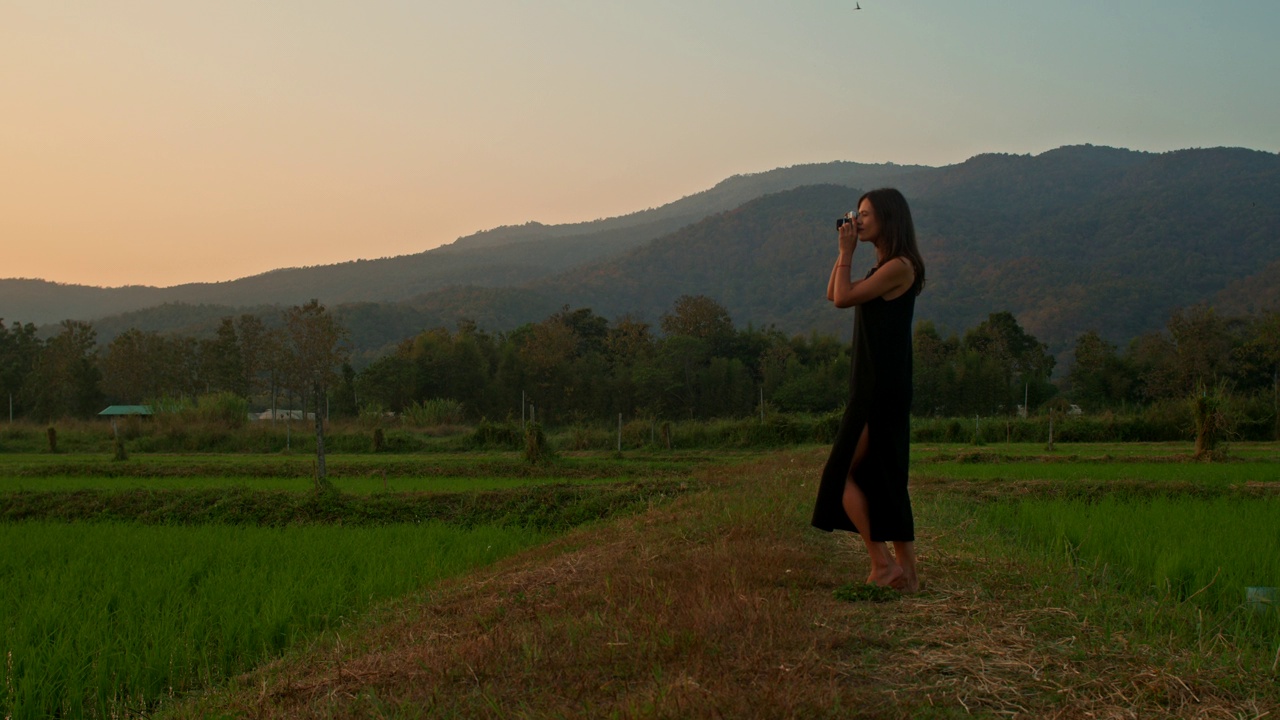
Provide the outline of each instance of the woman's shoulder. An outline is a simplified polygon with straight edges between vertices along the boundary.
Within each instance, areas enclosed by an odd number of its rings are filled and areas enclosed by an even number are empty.
[[[916,274],[915,266],[909,258],[905,256],[896,256],[886,260],[875,267],[872,272],[884,273],[895,280],[903,281],[904,280],[909,283],[913,282]]]
[[[874,271],[883,273],[892,285],[892,289],[880,297],[887,301],[897,300],[905,295],[911,295],[915,284],[916,270],[910,259],[904,256],[896,256],[886,260],[877,267]]]

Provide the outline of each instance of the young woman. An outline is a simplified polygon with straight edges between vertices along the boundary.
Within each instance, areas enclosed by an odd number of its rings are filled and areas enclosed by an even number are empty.
[[[907,485],[909,457],[909,414],[912,397],[912,324],[915,300],[925,283],[925,267],[917,246],[913,222],[906,200],[897,189],[878,189],[861,196],[855,218],[839,227],[839,254],[830,276],[826,297],[838,308],[856,307],[853,337],[851,395],[820,483],[812,524],[826,531],[839,529],[860,533],[869,554],[872,568],[866,582],[914,593],[919,587],[914,546],[914,525]],[[850,279],[852,257],[859,242],[873,245],[878,264],[861,280]]]

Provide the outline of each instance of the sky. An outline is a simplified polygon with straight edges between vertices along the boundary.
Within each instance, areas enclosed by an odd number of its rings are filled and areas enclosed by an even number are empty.
[[[1030,154],[1085,143],[1156,152],[1225,145],[1280,152],[1280,3],[1273,0],[858,0],[745,0],[227,0],[97,1],[0,0],[0,278],[22,277],[107,287],[225,281],[277,269],[412,254],[503,224],[583,222],[659,206],[705,189],[732,175],[835,160],[944,166],[987,152]]]

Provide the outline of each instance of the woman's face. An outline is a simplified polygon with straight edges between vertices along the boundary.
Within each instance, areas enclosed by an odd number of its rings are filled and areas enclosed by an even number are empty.
[[[879,220],[869,199],[864,198],[859,205],[855,222],[858,232],[858,239],[862,241],[873,242],[880,237],[880,225]]]

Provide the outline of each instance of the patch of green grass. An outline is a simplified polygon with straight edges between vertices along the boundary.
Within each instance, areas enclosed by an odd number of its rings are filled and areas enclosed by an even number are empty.
[[[975,446],[970,443],[913,443],[912,458],[915,462],[945,461],[967,456],[980,455],[995,461],[1007,461],[1021,458],[1051,461],[1110,461],[1148,458],[1154,461],[1169,461],[1189,458],[1195,450],[1190,437],[1187,442],[1075,443],[1057,443],[1053,451],[1046,450],[1045,443],[1014,443],[990,442],[981,446]],[[1228,444],[1228,458],[1280,462],[1280,442],[1234,442]]]
[[[832,594],[836,599],[848,602],[888,602],[902,599],[902,594],[898,591],[888,587],[879,586],[869,583],[848,583],[835,589]]]
[[[1123,605],[1096,603],[1091,607],[1092,621],[1110,632],[1120,628],[1152,644],[1172,639],[1207,654],[1224,637],[1235,648],[1254,648],[1260,656],[1280,658],[1280,608],[1247,602],[1247,587],[1280,587],[1280,505],[1273,499],[1218,497],[1157,496],[1148,498],[1106,497],[1090,500],[1037,499],[981,505],[977,513],[983,525],[1010,543],[1025,547],[1069,568],[1076,591],[1088,596],[1091,587],[1110,587],[1132,599]],[[1078,598],[1063,603],[1080,606]]]
[[[732,455],[704,453],[628,453],[618,456],[613,453],[565,453],[558,462],[539,467],[531,466],[516,452],[462,452],[446,454],[391,456],[329,454],[325,460],[329,473],[335,476],[380,474],[385,472],[388,476],[479,475],[606,477],[640,474],[679,474],[718,458],[719,463],[731,460]],[[314,471],[315,457],[307,454],[148,454],[131,452],[127,462],[113,462],[111,454],[0,454],[0,477],[15,476],[79,475],[111,477],[146,476],[199,476],[309,477]],[[742,457],[749,460],[753,455],[743,453]]]
[[[34,477],[0,477],[0,493],[91,490],[96,491],[162,490],[170,491],[185,490],[239,489],[268,491],[311,492],[314,488],[314,480],[309,476],[276,477],[230,476],[139,476],[105,477],[78,475],[55,475]],[[595,485],[633,481],[632,477],[584,477],[580,478],[547,476],[523,477],[499,476],[406,476],[369,474],[361,476],[329,476],[330,483],[341,492],[361,495],[410,492],[451,493],[494,490],[505,490],[552,484]]]
[[[917,464],[912,471],[918,477],[941,477],[951,479],[992,481],[1007,480],[1047,480],[1063,482],[1101,482],[1124,481],[1150,483],[1187,483],[1209,487],[1221,487],[1252,482],[1280,483],[1280,464],[1268,462],[1245,462],[1229,463],[1094,461],[1079,459],[1065,462],[1042,462],[1017,460],[989,462],[947,461]]]
[[[453,493],[382,493],[359,495],[339,492],[313,493],[256,490],[240,487],[203,489],[108,491],[86,490],[0,493],[0,521],[121,522],[172,525],[232,524],[281,527],[304,524],[382,525],[439,521],[466,527],[495,524],[559,530],[622,513],[687,492],[694,482],[656,480],[647,482],[586,484],[546,484],[508,490]]]
[[[339,628],[369,606],[547,540],[546,534],[527,529],[486,527],[463,529],[436,523],[376,528],[298,527],[283,529],[243,527],[146,527],[129,525],[21,523],[0,525],[0,612],[6,684],[0,688],[0,713],[5,717],[84,716],[111,717],[148,710],[165,697],[245,670],[308,635]]]

